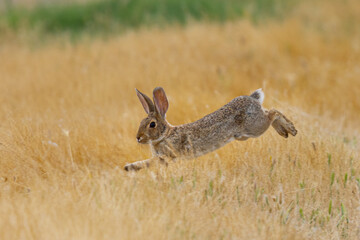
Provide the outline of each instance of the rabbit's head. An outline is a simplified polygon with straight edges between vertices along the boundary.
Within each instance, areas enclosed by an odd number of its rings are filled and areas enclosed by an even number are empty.
[[[152,102],[150,98],[136,89],[137,95],[144,109],[148,116],[141,121],[136,138],[139,143],[146,144],[151,142],[155,142],[161,140],[164,136],[169,125],[165,119],[165,115],[168,109],[169,104],[164,90],[160,87],[156,87],[153,92],[153,98],[154,102]]]

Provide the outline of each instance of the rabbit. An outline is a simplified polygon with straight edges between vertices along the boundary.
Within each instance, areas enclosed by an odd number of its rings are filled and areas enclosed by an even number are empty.
[[[174,161],[178,159],[187,159],[197,157],[213,151],[221,147],[234,140],[244,141],[250,138],[255,138],[261,136],[271,125],[282,137],[287,138],[290,133],[293,137],[298,133],[292,122],[288,119],[280,112],[274,109],[268,111],[262,108],[264,97],[263,89],[258,89],[249,96],[241,96],[237,97],[219,109],[194,122],[177,126],[174,126],[167,122],[166,115],[169,105],[164,89],[160,87],[156,87],[153,91],[153,101],[147,96],[136,89],[136,93],[144,109],[148,116],[141,121],[136,137],[138,142],[142,144],[149,144],[152,152],[152,158],[127,164],[123,167],[126,171],[135,170],[139,170],[149,166],[156,161],[161,163],[167,165],[170,160]]]

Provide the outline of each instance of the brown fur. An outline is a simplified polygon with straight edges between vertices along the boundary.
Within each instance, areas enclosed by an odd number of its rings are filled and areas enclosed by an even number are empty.
[[[234,140],[244,141],[251,137],[253,138],[261,136],[271,124],[281,136],[287,138],[289,133],[294,136],[298,133],[292,122],[286,118],[283,114],[278,111],[273,109],[269,111],[263,109],[261,105],[263,98],[263,93],[260,89],[256,91],[249,96],[240,96],[236,98],[216,111],[194,122],[178,126],[173,126],[166,121],[165,116],[168,107],[168,103],[165,92],[162,88],[158,87],[153,90],[154,103],[145,95],[137,90],[137,94],[144,108],[148,115],[141,123],[137,135],[138,143],[150,144],[152,150],[153,158],[125,165],[125,170],[138,170],[145,167],[149,167],[155,160],[167,165],[170,160],[189,158],[200,156],[217,149]],[[155,127],[150,127],[152,122],[155,122]]]

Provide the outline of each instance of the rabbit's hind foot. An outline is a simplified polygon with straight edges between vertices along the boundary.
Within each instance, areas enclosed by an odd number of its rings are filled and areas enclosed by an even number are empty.
[[[297,134],[297,131],[293,123],[288,119],[280,112],[274,109],[269,111],[269,117],[272,122],[272,126],[279,134],[280,135],[286,138],[287,138],[290,133],[293,137],[294,136]]]

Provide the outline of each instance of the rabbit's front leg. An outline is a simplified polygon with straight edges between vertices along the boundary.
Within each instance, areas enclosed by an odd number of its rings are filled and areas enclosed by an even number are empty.
[[[125,165],[124,169],[127,171],[137,171],[143,168],[147,168],[151,166],[155,161],[157,161],[161,164],[163,164],[166,166],[168,166],[168,164],[164,157],[155,157],[148,159],[131,163]]]
[[[151,159],[148,159],[131,163],[125,165],[124,170],[129,171],[137,171],[143,168],[148,168],[154,160],[154,158],[149,158]]]

